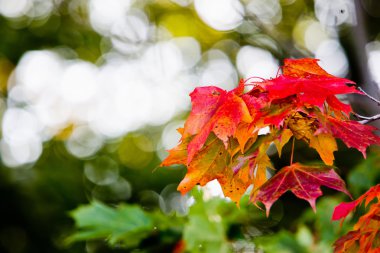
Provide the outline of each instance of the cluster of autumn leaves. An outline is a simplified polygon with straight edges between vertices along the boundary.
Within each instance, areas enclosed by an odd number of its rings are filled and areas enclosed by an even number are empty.
[[[380,184],[372,187],[364,194],[357,199],[351,202],[339,204],[335,209],[332,218],[334,220],[344,219],[350,213],[358,206],[364,202],[364,206],[367,208],[371,202],[372,202],[366,214],[362,216],[354,226],[354,230],[349,232],[337,240],[334,244],[335,250],[334,248],[334,253],[347,252],[380,253]],[[375,199],[378,202],[374,202]]]
[[[169,151],[169,156],[162,162],[162,166],[177,164],[187,165],[187,174],[178,186],[178,190],[185,194],[197,184],[203,185],[212,180],[217,179],[221,186],[225,195],[237,203],[250,185],[254,185],[250,196],[254,203],[260,200],[265,206],[268,214],[273,203],[289,189],[298,197],[307,200],[315,211],[315,200],[322,195],[321,185],[349,194],[343,181],[333,169],[334,153],[337,149],[336,137],[340,139],[349,147],[356,148],[365,156],[367,147],[372,144],[380,144],[380,138],[373,133],[376,128],[348,119],[352,111],[350,106],[341,102],[335,95],[354,93],[362,94],[352,81],[330,75],[320,67],[315,59],[286,59],[282,68],[282,74],[270,80],[257,79],[242,80],[236,88],[229,92],[213,86],[196,88],[191,94],[192,110],[183,128],[178,130],[182,136],[179,145]],[[269,179],[268,170],[276,172],[266,152],[271,144],[275,145],[280,156],[282,148],[291,140],[303,141],[316,150],[324,163],[324,165],[313,166],[290,162],[290,165],[279,170]],[[270,133],[259,136],[259,130],[268,127]]]

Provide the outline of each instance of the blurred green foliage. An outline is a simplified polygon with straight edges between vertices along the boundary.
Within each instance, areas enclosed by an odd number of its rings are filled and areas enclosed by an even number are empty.
[[[350,172],[347,179],[347,182],[350,187],[351,191],[355,198],[359,197],[359,196],[365,192],[372,186],[380,182],[380,171],[376,168],[380,168],[380,152],[377,148],[368,157],[355,167]]]
[[[153,245],[148,243],[156,238],[160,238],[161,245],[157,245],[153,248],[162,252],[166,244],[174,248],[182,239],[188,252],[208,252],[212,253],[229,252],[239,249],[239,253],[256,246],[252,243],[245,245],[238,242],[257,236],[277,224],[282,216],[281,208],[276,206],[268,219],[263,212],[249,203],[248,196],[244,196],[239,209],[233,202],[220,198],[204,199],[203,191],[195,189],[191,194],[194,198],[194,202],[185,216],[177,212],[167,215],[157,210],[146,211],[140,206],[125,204],[120,204],[116,208],[112,208],[98,202],[94,202],[80,207],[71,212],[71,216],[75,221],[78,230],[66,239],[66,243],[71,244],[77,241],[97,240],[101,239],[106,241],[112,247],[140,250],[138,252],[151,252]]]
[[[77,241],[93,239],[99,239],[106,238],[111,246],[119,245],[127,247],[134,247],[138,245],[140,241],[146,237],[153,229],[153,223],[151,218],[146,215],[140,207],[134,206],[120,205],[117,209],[113,209],[98,202],[94,202],[88,206],[80,207],[71,213],[71,216],[75,219],[77,228],[81,230],[67,238],[68,243]]]

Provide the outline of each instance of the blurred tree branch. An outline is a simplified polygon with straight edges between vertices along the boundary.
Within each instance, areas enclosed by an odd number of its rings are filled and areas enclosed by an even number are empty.
[[[379,90],[377,84],[373,82],[368,64],[368,57],[366,51],[366,45],[368,41],[368,33],[366,29],[366,16],[368,15],[363,8],[360,1],[352,1],[355,7],[356,25],[346,27],[340,30],[340,41],[346,52],[350,68],[351,78],[361,86],[362,90],[366,90],[366,93],[370,94],[375,100],[379,100]],[[371,98],[368,97],[363,99],[363,96],[357,95],[352,95],[350,98],[350,102],[355,110],[366,115],[375,115],[374,118],[379,112],[379,108],[376,104],[372,103]],[[371,120],[366,123],[374,121],[372,124],[379,128],[380,128],[380,121]]]

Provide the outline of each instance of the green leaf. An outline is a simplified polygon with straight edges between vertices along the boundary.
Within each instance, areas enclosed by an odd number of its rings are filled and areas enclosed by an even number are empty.
[[[318,209],[323,211],[315,213],[310,210],[306,210],[301,217],[298,222],[301,224],[311,224],[313,228],[315,234],[317,235],[319,243],[323,243],[327,245],[332,245],[337,238],[345,234],[349,229],[351,225],[345,223],[341,226],[339,222],[332,222],[331,217],[335,206],[342,202],[342,198],[337,196],[332,197],[326,197],[322,199],[317,205]]]
[[[226,202],[225,200],[217,198],[212,199],[206,202],[202,201],[202,195],[195,190],[193,191],[196,202],[190,209],[188,224],[185,225],[183,237],[186,242],[186,246],[187,250],[194,253],[198,252],[217,253],[230,252],[230,245],[227,240],[226,231],[226,227],[223,223],[218,209],[226,204],[232,207],[233,203]]]
[[[101,239],[106,239],[108,243],[112,246],[116,244],[127,247],[133,247],[138,245],[142,239],[143,239],[153,232],[153,223],[152,218],[145,213],[140,207],[122,204],[115,209],[98,202],[93,202],[91,204],[79,207],[70,214],[74,219],[77,227],[79,231],[70,236],[66,240],[67,243],[72,243],[78,241]]]
[[[265,253],[303,253],[310,252],[300,243],[299,243],[293,234],[287,231],[283,230],[282,230],[271,236],[256,237],[254,241],[257,244],[258,248],[263,249]]]
[[[350,189],[354,196],[359,196],[369,189],[369,188],[377,183],[380,177],[380,172],[379,168],[380,160],[380,153],[378,150],[374,150],[374,152],[370,153],[368,157],[360,163],[352,170],[350,172],[348,176],[347,182],[350,187]]]

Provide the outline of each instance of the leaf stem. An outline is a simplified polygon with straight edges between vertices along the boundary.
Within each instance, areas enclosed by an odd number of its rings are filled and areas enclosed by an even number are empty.
[[[294,164],[293,163],[294,150],[295,142],[295,137],[293,137],[292,145],[291,156],[290,161],[290,165]]]

